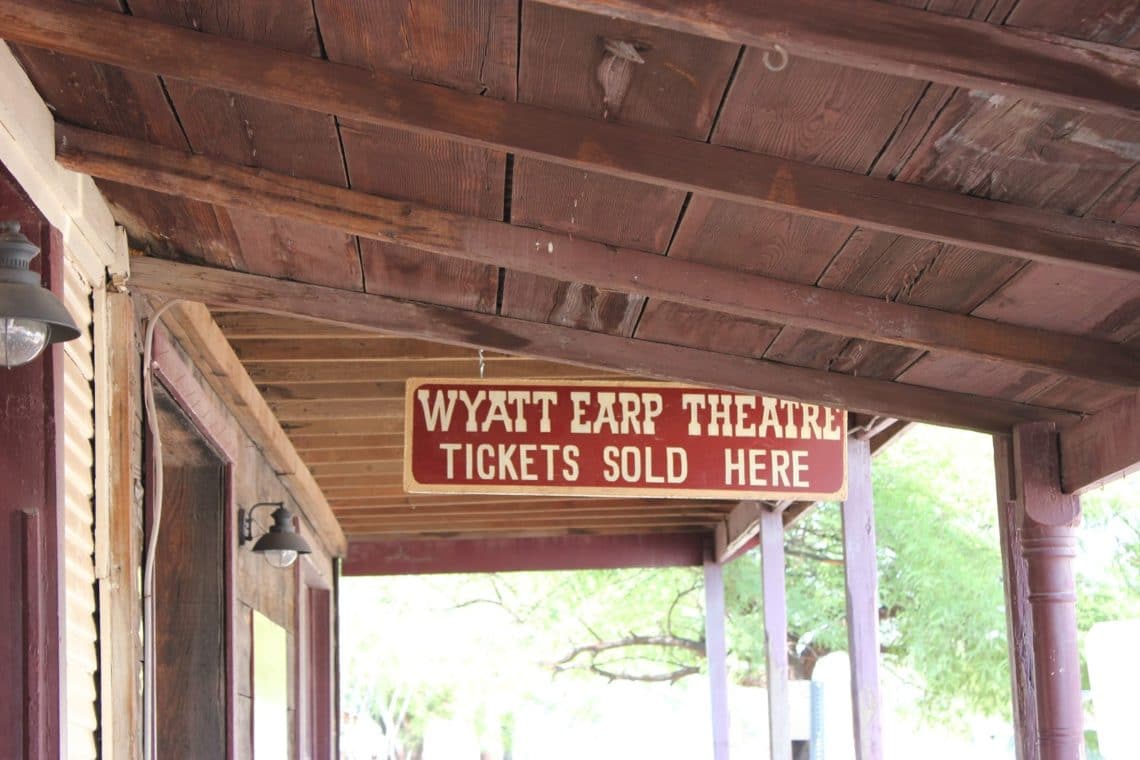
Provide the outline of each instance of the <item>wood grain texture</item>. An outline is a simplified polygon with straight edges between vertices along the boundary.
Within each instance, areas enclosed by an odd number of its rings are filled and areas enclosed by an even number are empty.
[[[514,100],[518,4],[501,0],[408,2],[403,0],[385,0],[375,3],[322,2],[314,4],[325,31],[324,41],[329,60],[433,82],[478,95]],[[434,207],[492,219],[502,219],[506,156],[502,151],[461,144],[439,137],[349,122],[341,123],[341,134],[352,187],[428,204]],[[441,260],[394,242],[360,241],[366,290],[380,294],[431,301],[492,313],[497,306],[498,268],[460,260]]]
[[[1020,29],[1005,28],[901,6],[862,0],[853,0],[840,7],[822,3],[787,0],[765,3],[762,9],[744,0],[715,0],[679,6],[666,0],[541,0],[554,5],[584,10],[761,48],[783,42],[794,55],[876,71],[884,71],[965,88],[1006,94],[1052,105],[1101,112],[1137,119],[1140,109],[1140,60],[1129,50]]]
[[[645,126],[692,139],[704,140],[710,130],[737,53],[737,46],[524,2],[520,40],[519,101],[624,124]],[[521,156],[514,163],[511,222],[653,253],[665,253],[686,193]],[[610,291],[566,277],[559,279],[508,270],[504,284],[503,315],[624,335],[632,335],[645,300],[638,295]],[[626,80],[616,93],[606,91],[607,41],[631,45],[639,62],[624,61]],[[558,66],[550,66],[550,49],[558,50]]]
[[[134,287],[151,293],[199,298],[210,303],[307,317],[459,345],[478,346],[580,365],[623,371],[630,374],[691,382],[729,389],[748,390],[900,418],[925,420],[1003,433],[1016,421],[1047,418],[1071,423],[1072,417],[1055,411],[912,386],[823,373],[761,361],[497,317],[387,299],[383,297],[206,268],[171,263],[142,257],[133,264]]]
[[[993,441],[997,496],[998,526],[1001,548],[1012,698],[1015,751],[1018,760],[1040,760],[1036,741],[1038,720],[1034,680],[1034,655],[1032,621],[1026,565],[1023,558],[1020,534],[1019,504],[1015,484],[1012,436],[994,436]]]
[[[6,38],[124,66],[159,73],[315,111],[414,131],[448,135],[460,140],[623,177],[762,206],[795,208],[797,212],[832,219],[843,219],[894,232],[926,237],[996,252],[1140,274],[1134,233],[1107,224],[1091,235],[1093,225],[1024,209],[780,160],[519,103],[512,104],[256,46],[54,1],[32,7],[5,0],[0,3],[0,25]]]
[[[691,262],[677,256],[666,258],[629,249],[617,250],[565,236],[543,240],[530,232],[513,226],[439,212],[401,202],[302,181],[289,179],[165,151],[92,133],[63,128],[60,135],[60,154],[67,165],[130,180],[135,177],[167,190],[282,215],[289,213],[331,225],[338,224],[371,237],[401,240],[427,250],[494,265],[498,263],[545,275],[574,276],[593,286],[658,296],[690,306],[806,327],[923,350],[932,348],[1011,362],[1030,368],[1129,385],[1140,379],[1140,356],[1130,350],[1059,334],[1048,334],[896,303],[744,274],[738,271]],[[895,299],[906,299],[931,262],[898,285]],[[535,320],[574,324],[572,316],[550,312]],[[195,179],[208,171],[213,180]]]
[[[1124,476],[1140,468],[1140,392],[1134,394],[1086,419],[1061,435],[1060,441],[1061,483],[1065,492],[1075,494]]]
[[[343,186],[346,180],[336,129],[332,116],[171,79],[165,87],[192,150],[243,165],[270,168],[286,174]],[[285,218],[268,218],[239,209],[229,211],[229,220],[241,250],[242,269],[262,274],[303,279],[340,287],[361,287],[362,275],[358,252],[350,236]],[[308,0],[286,0],[282,3],[224,2],[218,3],[195,0],[174,4],[159,0],[142,0],[130,6],[135,16],[302,55],[319,56],[321,51],[311,4]]]

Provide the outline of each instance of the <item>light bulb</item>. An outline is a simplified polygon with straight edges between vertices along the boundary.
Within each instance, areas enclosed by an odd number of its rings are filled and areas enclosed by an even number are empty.
[[[41,321],[21,318],[1,318],[0,323],[0,364],[10,368],[28,363],[35,359],[45,348],[50,330],[49,325]]]
[[[265,558],[268,564],[274,567],[283,569],[292,565],[296,560],[298,556],[298,552],[294,550],[282,549],[266,550],[261,552]]]

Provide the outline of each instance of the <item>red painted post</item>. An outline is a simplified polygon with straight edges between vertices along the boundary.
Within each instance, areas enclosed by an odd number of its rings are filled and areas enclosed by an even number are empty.
[[[1019,530],[1019,506],[1015,484],[1012,438],[1008,436],[993,436],[997,494],[998,520],[1002,559],[1005,596],[1016,756],[1017,760],[1039,760],[1037,740],[1037,716],[1034,675],[1033,630],[1026,563],[1022,553],[1021,536]]]
[[[711,698],[713,751],[713,760],[729,760],[729,717],[727,672],[726,619],[723,566],[716,562],[711,549],[706,551],[706,557],[703,565],[706,603],[705,643]]]
[[[0,368],[0,442],[4,443],[0,474],[5,496],[0,499],[0,618],[7,623],[0,630],[0,756],[52,759],[65,755],[61,657],[63,592],[59,581],[62,575],[62,521],[57,518],[57,502],[62,486],[62,430],[55,411],[62,408],[62,347],[55,345],[31,363],[9,370]],[[62,286],[61,239],[0,165],[0,220],[20,220],[23,232],[42,250],[31,266],[43,273],[42,281],[59,294]]]
[[[1013,444],[1022,555],[1025,559],[1029,603],[1032,610],[1035,688],[1037,715],[1037,745],[1041,760],[1074,760],[1080,756],[1083,740],[1079,649],[1077,639],[1075,583],[1072,563],[1077,547],[1076,527],[1080,516],[1079,498],[1061,491],[1058,439],[1053,423],[1026,423],[1015,427]]]
[[[791,710],[788,677],[787,614],[783,518],[781,513],[765,508],[760,513],[759,538],[760,542],[768,697],[770,760],[792,760],[790,725]]]
[[[877,563],[871,476],[870,446],[867,440],[848,438],[848,496],[842,505],[842,515],[849,651],[851,666],[851,681],[854,737],[857,760],[882,760],[881,726],[881,702],[879,690],[879,651]]]

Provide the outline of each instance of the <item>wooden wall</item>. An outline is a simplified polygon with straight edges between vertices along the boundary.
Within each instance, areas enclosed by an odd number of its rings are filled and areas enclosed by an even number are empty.
[[[299,516],[298,504],[263,456],[178,345],[160,329],[155,352],[159,378],[177,404],[210,443],[226,471],[223,501],[227,501],[221,526],[226,536],[223,549],[233,573],[225,582],[229,645],[232,656],[231,682],[227,684],[235,759],[252,758],[253,666],[252,628],[254,611],[260,612],[287,631],[289,658],[289,745],[294,748],[299,729],[296,711],[298,659],[304,637],[299,631],[306,621],[298,620],[298,573],[292,569],[283,570],[271,567],[263,558],[236,544],[237,510],[263,501],[282,501]],[[304,559],[309,569],[331,587],[334,566],[309,526],[302,521],[299,530],[313,549],[313,554]],[[269,525],[269,509],[258,510],[255,537]],[[172,547],[166,551],[189,551]]]

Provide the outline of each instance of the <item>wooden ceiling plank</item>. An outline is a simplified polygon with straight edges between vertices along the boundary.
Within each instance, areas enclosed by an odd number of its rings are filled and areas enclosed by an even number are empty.
[[[348,450],[361,448],[403,446],[404,439],[402,434],[347,435],[338,437],[298,435],[290,436],[295,448],[300,452],[307,454],[312,451]]]
[[[392,459],[401,460],[403,456],[403,445],[398,445],[367,448],[352,448],[325,450],[303,450],[302,458],[310,468],[318,464],[336,462],[364,462],[387,461]]]
[[[59,156],[66,167],[123,182],[144,182],[149,187],[225,205],[255,206],[259,211],[339,227],[365,237],[397,239],[430,251],[624,292],[635,292],[686,305],[920,350],[946,351],[1011,363],[1027,368],[1130,386],[1140,383],[1140,354],[1117,345],[802,284],[631,249],[616,250],[600,244],[431,209],[417,205],[223,163],[146,144],[60,126]],[[281,377],[279,368],[250,370],[255,381]],[[340,368],[326,364],[322,369],[331,381]],[[362,374],[364,364],[342,369]]]
[[[357,401],[268,401],[280,421],[303,421],[321,419],[403,418],[405,412],[403,394],[396,398],[380,400]]]
[[[777,208],[1005,254],[1125,272],[1140,277],[1140,259],[1135,250],[1135,231],[1093,235],[1089,222],[949,193],[788,161],[519,103],[512,103],[226,39],[57,0],[26,4],[13,0],[0,0],[0,35],[7,39],[136,70],[168,76],[323,113],[419,132],[445,135],[460,141],[546,159],[594,171],[754,205]],[[974,23],[925,13],[921,18],[953,24]],[[978,34],[1009,34],[993,25],[979,24]],[[976,47],[964,47],[969,61]],[[1077,73],[1088,74],[1088,67],[1076,66]],[[1085,44],[1069,40],[1067,49]]]
[[[790,55],[1016,97],[1067,108],[1104,113],[1132,119],[1140,118],[1140,58],[1135,51],[1029,30],[1004,27],[871,0],[847,0],[842,3],[796,0],[767,0],[762,5],[746,0],[710,0],[697,4],[677,3],[666,0],[538,0],[545,3],[764,49],[780,43]]]
[[[226,404],[242,429],[260,449],[266,460],[274,468],[285,487],[291,492],[317,534],[333,555],[343,556],[346,548],[344,535],[323,493],[266,403],[261,397],[206,309],[198,303],[180,303],[165,316],[164,324],[201,370],[206,381]]]
[[[479,347],[660,378],[833,405],[854,411],[1002,433],[1020,421],[1052,419],[1062,424],[1074,422],[1076,415],[1044,408],[897,383],[846,376],[685,348],[391,299],[373,295],[141,257],[132,262],[132,285],[141,291],[286,314],[296,314],[366,329],[374,329],[453,344]]]

